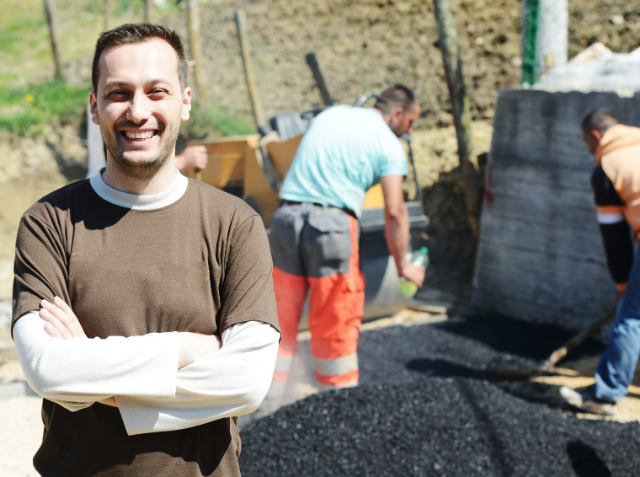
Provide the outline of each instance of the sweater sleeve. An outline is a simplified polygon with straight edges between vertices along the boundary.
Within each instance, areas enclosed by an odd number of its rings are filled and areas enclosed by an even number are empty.
[[[128,435],[185,429],[226,417],[244,415],[257,409],[268,391],[273,375],[280,334],[270,325],[255,320],[230,326],[222,335],[222,347],[218,352],[179,370],[175,398],[122,395],[117,394],[116,398]]]
[[[76,411],[87,407],[96,401],[116,395],[175,397],[179,354],[179,342],[178,333],[154,333],[141,336],[126,337],[60,339],[51,337],[44,328],[45,322],[36,311],[25,313],[15,324],[13,332],[17,353],[27,381],[34,391],[45,398],[61,405],[71,411]]]
[[[609,271],[619,291],[624,291],[633,262],[634,258],[630,228],[624,217],[624,203],[600,164],[594,169],[591,180],[596,206],[597,217],[605,249]]]

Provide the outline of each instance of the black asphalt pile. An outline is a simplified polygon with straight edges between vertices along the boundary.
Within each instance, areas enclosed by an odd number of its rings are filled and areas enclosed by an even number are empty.
[[[528,369],[536,366],[554,350],[572,336],[573,332],[550,326],[537,325],[502,317],[468,315],[454,317],[443,323],[407,327],[399,326],[362,333],[359,344],[360,387],[312,396],[242,429],[243,449],[240,460],[243,476],[393,476],[405,475],[492,476],[576,476],[640,475],[640,425],[577,419],[559,399],[556,388],[524,380],[486,380],[487,373],[501,369]],[[562,366],[569,367],[583,358],[601,354],[605,345],[590,338],[561,362]]]
[[[242,432],[243,444],[240,465],[243,477],[274,476],[465,476],[637,476],[640,468],[640,425],[581,420],[563,411],[523,400],[504,391],[491,382],[465,378],[429,378],[412,384],[367,385],[313,396],[287,407],[249,426]]]

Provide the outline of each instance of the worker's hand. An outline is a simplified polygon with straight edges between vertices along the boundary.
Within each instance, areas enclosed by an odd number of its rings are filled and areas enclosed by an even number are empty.
[[[79,337],[80,338],[85,338],[87,337],[80,323],[70,307],[59,297],[55,297],[52,304],[46,300],[41,301],[40,317],[47,322],[45,325],[45,329],[50,336],[57,338],[67,339]]]
[[[215,335],[208,335],[186,332],[179,332],[179,345],[180,349],[178,369],[182,368],[191,364],[198,360],[215,353],[221,348],[221,341],[219,337]]]
[[[409,262],[406,262],[400,266],[399,275],[410,281],[411,281],[418,285],[418,287],[421,287],[423,283],[426,271],[424,267],[417,266]]]
[[[202,170],[206,168],[208,163],[208,155],[206,147],[202,145],[193,146],[187,147],[181,155],[175,157],[176,168],[181,172]]]

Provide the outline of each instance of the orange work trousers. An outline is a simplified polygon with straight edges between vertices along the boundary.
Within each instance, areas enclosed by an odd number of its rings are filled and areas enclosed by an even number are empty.
[[[273,217],[270,239],[274,264],[273,277],[279,322],[282,333],[273,385],[286,383],[297,348],[297,332],[307,293],[310,303],[308,318],[315,377],[323,388],[337,388],[357,385],[359,377],[357,354],[357,345],[363,316],[365,283],[363,274],[359,269],[358,224],[354,217],[339,209],[316,206],[304,203],[299,205],[284,205],[277,210]]]

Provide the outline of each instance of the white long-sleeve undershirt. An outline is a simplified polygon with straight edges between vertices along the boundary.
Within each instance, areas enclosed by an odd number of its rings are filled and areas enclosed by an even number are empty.
[[[28,383],[38,394],[72,411],[83,409],[101,400],[115,395],[125,427],[129,435],[182,429],[192,427],[225,417],[241,415],[255,410],[267,393],[275,365],[280,334],[268,324],[255,321],[234,325],[223,333],[221,350],[178,371],[179,342],[177,333],[154,333],[135,337],[83,338],[61,339],[51,337],[44,329],[45,322],[35,310],[22,316],[16,323],[13,331],[17,352]]]

